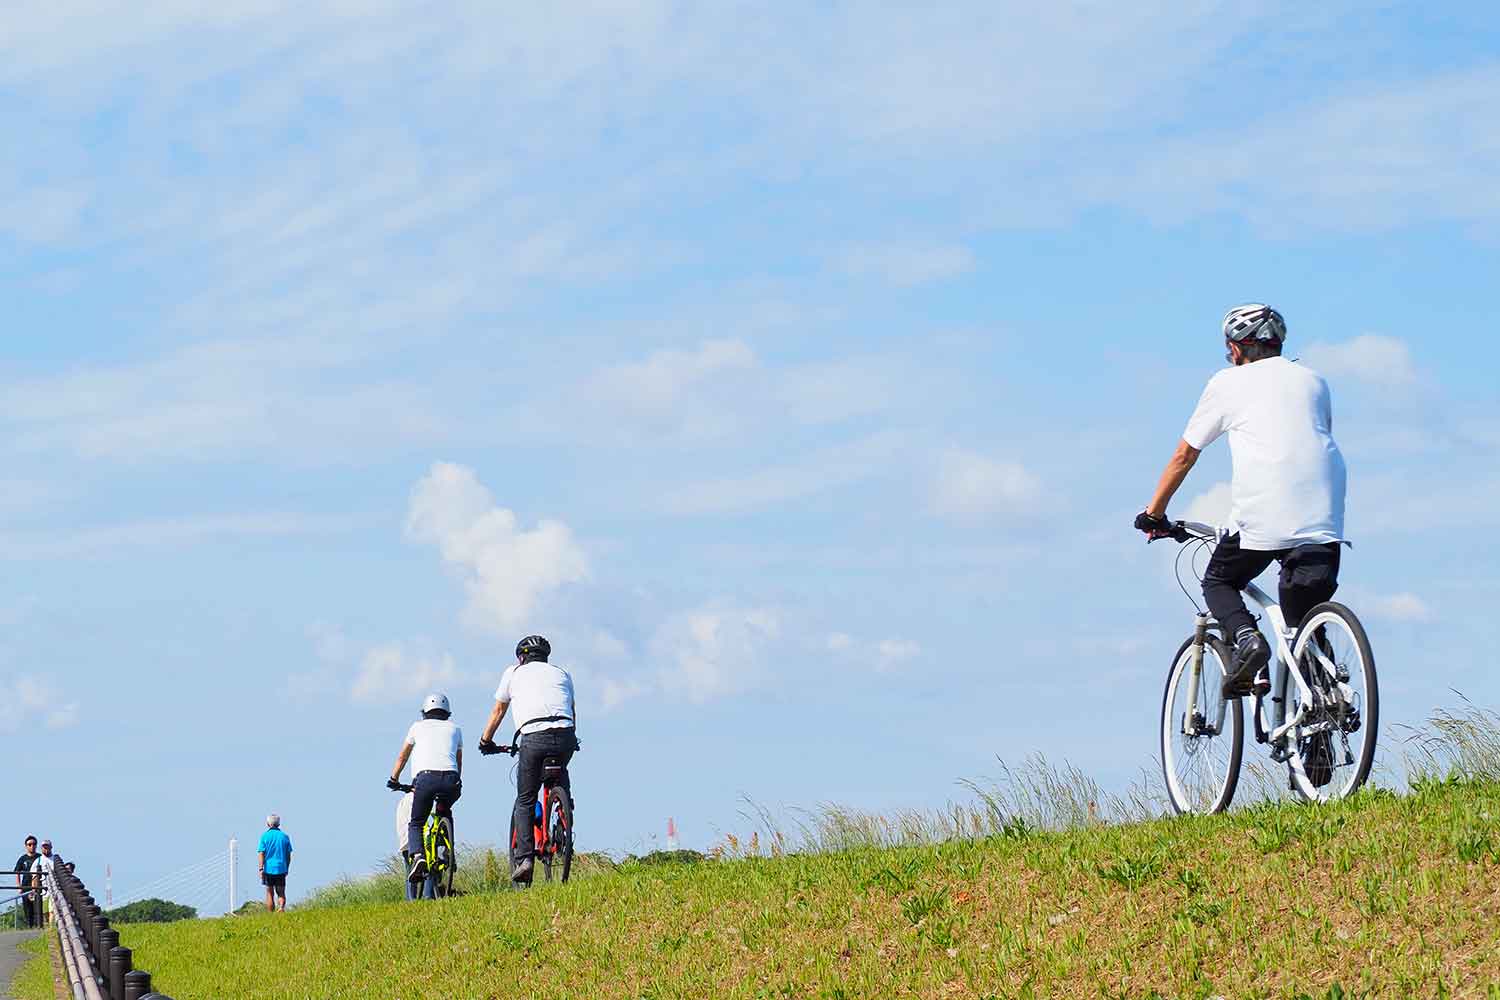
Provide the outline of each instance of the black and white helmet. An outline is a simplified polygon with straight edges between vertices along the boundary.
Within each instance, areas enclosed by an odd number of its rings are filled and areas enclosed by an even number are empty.
[[[449,700],[445,693],[438,692],[432,692],[423,700],[422,711],[423,715],[433,711],[440,711],[449,714],[451,710]]]
[[[539,635],[531,635],[521,639],[516,648],[516,655],[519,662],[524,663],[534,661],[547,661],[551,653],[550,644],[546,638]]]
[[[1284,319],[1276,310],[1265,304],[1252,303],[1235,307],[1226,314],[1223,321],[1223,333],[1226,340],[1241,343],[1252,340],[1279,343],[1285,342],[1287,332]]]

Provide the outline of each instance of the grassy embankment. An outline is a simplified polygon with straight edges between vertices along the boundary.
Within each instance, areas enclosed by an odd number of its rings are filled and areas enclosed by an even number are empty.
[[[558,887],[539,887],[527,893],[478,894],[430,905],[366,903],[239,918],[128,928],[125,937],[160,988],[179,1000],[405,997],[410,998],[921,997],[1500,996],[1500,761],[1491,732],[1489,750],[1475,763],[1449,752],[1449,779],[1417,780],[1406,795],[1376,790],[1327,808],[1270,803],[1226,816],[1105,824],[1048,832],[1009,816],[980,829],[983,811],[968,814],[973,836],[940,844],[851,847],[845,850],[664,865],[628,864]],[[859,824],[833,820],[834,841],[858,839]],[[887,826],[885,840],[925,834]]]

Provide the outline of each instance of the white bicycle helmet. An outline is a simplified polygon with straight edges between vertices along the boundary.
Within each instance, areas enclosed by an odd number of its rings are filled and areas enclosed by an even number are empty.
[[[1252,340],[1280,343],[1285,342],[1287,331],[1285,322],[1280,313],[1266,304],[1252,303],[1238,306],[1228,311],[1223,319],[1223,333],[1226,340],[1241,343]]]
[[[422,715],[431,711],[438,710],[445,712],[451,712],[449,700],[445,693],[438,692],[434,692],[425,697],[422,707]]]

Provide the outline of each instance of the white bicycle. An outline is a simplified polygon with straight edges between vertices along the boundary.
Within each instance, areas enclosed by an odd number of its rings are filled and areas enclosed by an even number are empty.
[[[1371,769],[1378,730],[1378,693],[1375,663],[1366,632],[1354,613],[1342,604],[1327,601],[1310,609],[1298,630],[1288,629],[1280,606],[1252,582],[1243,593],[1260,608],[1275,637],[1269,696],[1256,694],[1252,710],[1257,742],[1268,744],[1272,761],[1287,765],[1290,789],[1307,801],[1330,801],[1345,797],[1364,785]],[[1177,651],[1168,676],[1161,715],[1161,748],[1164,777],[1173,807],[1179,813],[1216,813],[1228,808],[1236,791],[1244,749],[1244,708],[1240,698],[1225,698],[1221,689],[1231,662],[1230,644],[1220,625],[1199,608],[1193,633]],[[1223,538],[1222,528],[1194,522],[1176,521],[1169,537],[1185,545],[1178,558],[1178,583],[1182,585],[1181,556],[1209,550]],[[1197,601],[1184,584],[1183,589],[1197,609]]]

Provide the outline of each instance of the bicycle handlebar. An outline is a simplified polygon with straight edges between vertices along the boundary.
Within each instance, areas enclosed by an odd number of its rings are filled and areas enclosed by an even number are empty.
[[[1217,542],[1221,540],[1225,531],[1217,526],[1199,522],[1181,520],[1169,521],[1165,518],[1152,519],[1143,514],[1138,516],[1135,524],[1136,530],[1148,532],[1148,542],[1169,538],[1181,544],[1196,540]]]
[[[480,753],[487,756],[491,755],[506,754],[514,756],[519,752],[519,746],[515,745],[502,745],[489,742],[481,741],[478,746]]]
[[[391,784],[389,781],[386,786],[393,791],[404,793],[414,792],[414,784],[400,783]]]

